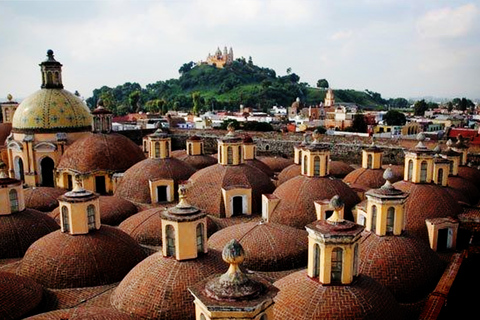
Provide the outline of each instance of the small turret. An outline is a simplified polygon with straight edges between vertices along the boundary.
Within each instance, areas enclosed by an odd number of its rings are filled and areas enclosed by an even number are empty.
[[[47,59],[40,64],[42,75],[42,83],[41,88],[50,89],[63,89],[62,78],[62,73],[61,69],[62,65],[61,63],[55,60],[53,50],[47,50]]]

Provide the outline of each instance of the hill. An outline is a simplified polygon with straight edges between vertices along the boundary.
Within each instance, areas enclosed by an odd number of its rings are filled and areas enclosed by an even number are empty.
[[[305,83],[300,81],[300,77],[293,72],[279,77],[274,70],[269,68],[264,68],[254,65],[250,58],[248,62],[243,58],[239,58],[229,65],[222,69],[207,65],[196,65],[192,62],[183,64],[179,69],[180,77],[148,84],[143,88],[137,83],[128,82],[113,88],[104,86],[93,91],[93,96],[86,101],[90,108],[93,108],[100,97],[108,109],[119,115],[142,110],[156,112],[165,112],[169,110],[191,110],[195,107],[197,111],[214,110],[238,110],[240,105],[265,111],[275,105],[288,106],[298,97],[307,105],[315,105],[323,101],[326,93],[325,89],[312,87]],[[367,90],[363,92],[349,89],[334,89],[337,102],[353,102],[367,109],[381,108],[386,102],[382,99],[380,94]]]

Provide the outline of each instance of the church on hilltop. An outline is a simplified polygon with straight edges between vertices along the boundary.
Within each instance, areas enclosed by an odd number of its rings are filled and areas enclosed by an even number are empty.
[[[224,66],[232,63],[234,59],[232,46],[227,52],[227,48],[225,45],[223,52],[217,47],[215,54],[208,54],[206,61],[201,61],[200,64],[206,64],[215,66],[218,68],[223,68]]]

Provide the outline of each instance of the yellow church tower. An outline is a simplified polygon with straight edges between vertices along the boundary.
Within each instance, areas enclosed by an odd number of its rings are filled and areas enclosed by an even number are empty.
[[[195,135],[194,135],[190,137],[189,137],[186,142],[186,151],[187,155],[191,156],[200,155],[204,155],[204,141],[199,137]]]
[[[428,183],[432,182],[433,175],[433,171],[434,159],[433,154],[434,152],[426,147],[423,142],[425,139],[425,134],[422,132],[417,135],[418,144],[412,149],[405,151],[405,158],[404,181],[410,181],[414,183]]]
[[[244,163],[243,148],[243,139],[240,137],[235,135],[235,130],[232,124],[229,124],[228,128],[228,133],[223,137],[217,140],[218,146],[218,163],[224,165],[238,165]]]
[[[195,320],[231,320],[238,319],[273,320],[273,314],[274,298],[279,290],[260,277],[244,273],[240,267],[245,258],[245,252],[238,240],[234,239],[226,244],[222,252],[222,257],[224,261],[230,265],[228,270],[225,274],[219,275],[215,275],[189,288],[190,293],[195,297]]]
[[[324,101],[324,107],[334,107],[335,105],[335,96],[333,90],[330,88],[328,88]]]
[[[156,159],[163,159],[170,158],[171,154],[171,137],[166,133],[161,130],[163,129],[157,129],[153,134],[147,135],[144,139],[144,145],[146,145],[146,150],[148,153],[149,158]]]
[[[301,155],[302,159],[301,164],[301,174],[310,177],[323,177],[329,175],[329,169],[330,147],[327,145],[322,145],[318,140],[320,134],[316,129],[312,134],[313,142],[307,146],[303,147]]]
[[[334,210],[332,215],[326,220],[318,220],[306,226],[308,233],[308,260],[307,273],[310,278],[318,279],[319,282],[324,285],[346,285],[351,284],[359,273],[359,243],[364,227],[355,223],[341,218],[340,212],[344,206],[343,202],[338,196],[334,196],[329,203]]]

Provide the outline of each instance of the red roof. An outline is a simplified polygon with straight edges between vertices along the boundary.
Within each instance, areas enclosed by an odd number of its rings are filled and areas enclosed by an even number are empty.
[[[480,145],[480,136],[478,132],[479,131],[475,129],[455,128],[451,128],[448,133],[448,138],[457,138],[459,134],[461,134],[463,138],[467,138],[470,140],[470,144],[479,145]]]

